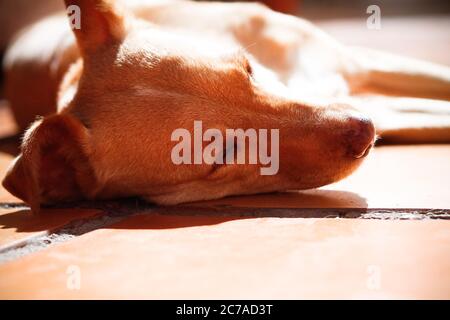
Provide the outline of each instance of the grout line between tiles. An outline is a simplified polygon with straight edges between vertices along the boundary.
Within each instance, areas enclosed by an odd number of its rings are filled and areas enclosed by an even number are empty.
[[[127,217],[128,216],[111,216],[101,213],[93,217],[76,220],[70,222],[64,226],[50,231],[45,231],[32,237],[9,244],[0,248],[0,264],[17,259],[35,252],[40,251],[54,244],[65,242],[89,232],[94,231],[118,222]]]
[[[136,214],[148,214],[179,215],[184,216],[193,215],[255,217],[304,218],[348,218],[390,220],[422,220],[437,219],[450,220],[450,209],[378,209],[356,208],[281,208],[267,207],[263,208],[247,207],[239,207],[227,205],[209,206],[196,204],[168,207],[161,207],[150,204],[137,199],[126,199],[126,200],[103,202],[85,202],[74,204],[69,204],[52,208],[96,209],[101,212],[97,216],[72,221],[64,226],[54,230],[44,231],[32,237],[9,244],[0,248],[0,264],[40,251],[54,244],[66,242],[79,236],[114,224]],[[7,209],[16,208],[20,209],[29,207],[22,203],[0,203],[0,208]]]

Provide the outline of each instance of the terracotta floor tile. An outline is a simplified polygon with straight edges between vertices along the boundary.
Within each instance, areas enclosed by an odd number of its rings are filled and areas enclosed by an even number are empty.
[[[2,181],[5,174],[7,168],[11,161],[18,152],[18,139],[14,136],[18,131],[17,127],[14,121],[10,110],[7,106],[5,100],[0,100],[0,181]],[[14,197],[8,192],[7,192],[0,183],[0,203],[9,202],[20,202],[20,200]]]
[[[447,54],[450,49],[450,37],[447,31],[450,26],[450,22],[447,16],[438,16],[405,17],[382,17],[382,27],[378,30],[372,30],[367,28],[366,20],[368,16],[361,16],[357,18],[335,19],[335,17],[329,17],[333,19],[317,21],[319,26],[329,34],[343,43],[347,45],[353,45],[366,47],[429,61],[446,65],[450,65],[450,56]]]
[[[349,219],[332,219],[264,218],[247,219],[189,216],[138,215],[107,229],[99,230],[16,261],[0,266],[0,298],[184,298],[203,299],[228,298],[450,298],[450,222],[433,220],[423,221],[392,221]]]
[[[4,209],[0,211],[0,251],[4,248],[21,242],[32,237],[45,234],[49,231],[59,228],[74,220],[88,218],[100,213],[95,210],[73,209],[43,209],[40,215],[32,215],[28,209]]]
[[[429,208],[450,209],[450,145],[416,145],[414,146],[383,146],[375,148],[360,168],[348,178],[334,184],[315,190],[274,194],[239,197],[232,197],[203,203],[213,205],[224,205],[258,207],[333,208]]]
[[[16,125],[11,111],[8,106],[6,101],[4,100],[0,100],[0,138],[12,135],[17,133],[18,129],[17,125]]]
[[[14,156],[10,154],[2,152],[0,152],[0,182],[4,180],[3,179],[6,173],[6,171],[11,162],[14,158]],[[15,197],[8,192],[0,183],[0,203],[22,202],[21,200]]]

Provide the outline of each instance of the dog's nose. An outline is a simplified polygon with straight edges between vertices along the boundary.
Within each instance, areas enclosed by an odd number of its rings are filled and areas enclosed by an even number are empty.
[[[358,159],[364,157],[368,154],[370,150],[373,145],[375,137],[375,128],[372,121],[367,117],[363,115],[355,114],[347,119],[346,124],[346,134],[345,134],[347,142],[349,155],[353,157]]]

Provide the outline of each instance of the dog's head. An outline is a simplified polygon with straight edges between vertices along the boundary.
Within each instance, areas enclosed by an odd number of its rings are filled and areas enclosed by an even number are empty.
[[[22,153],[15,161],[3,183],[7,189],[37,209],[40,204],[87,198],[104,198],[130,196],[140,196],[164,204],[218,198],[226,195],[313,188],[334,182],[350,174],[359,164],[373,143],[374,128],[370,120],[347,106],[314,106],[270,93],[268,88],[276,85],[269,72],[241,50],[231,50],[232,46],[159,29],[155,26],[119,12],[110,1],[66,0],[67,4],[76,4],[82,9],[81,28],[74,30],[83,60],[69,72],[63,84],[63,90],[75,89],[76,93],[67,108],[59,113],[38,121],[28,130],[22,145]],[[273,175],[261,175],[261,164],[209,164],[202,160],[200,164],[175,164],[171,155],[178,142],[171,139],[176,129],[184,129],[191,133],[193,156],[198,150],[195,146],[194,121],[202,121],[203,131],[214,128],[226,138],[226,129],[268,129],[267,149],[279,153],[279,167]],[[270,129],[279,129],[279,149],[275,150]],[[199,140],[202,150],[208,145],[208,141]],[[241,152],[249,153],[248,143],[247,150],[237,150],[234,159]],[[229,155],[224,141],[224,158]],[[80,79],[76,76],[78,68],[82,69]]]

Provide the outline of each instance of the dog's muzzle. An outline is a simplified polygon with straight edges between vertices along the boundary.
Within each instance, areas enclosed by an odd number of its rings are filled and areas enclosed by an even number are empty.
[[[353,157],[357,159],[367,156],[371,148],[373,147],[375,138],[375,128],[372,121],[368,117],[361,115],[356,116],[351,116],[347,121],[347,131],[345,135],[348,145],[348,154]]]

